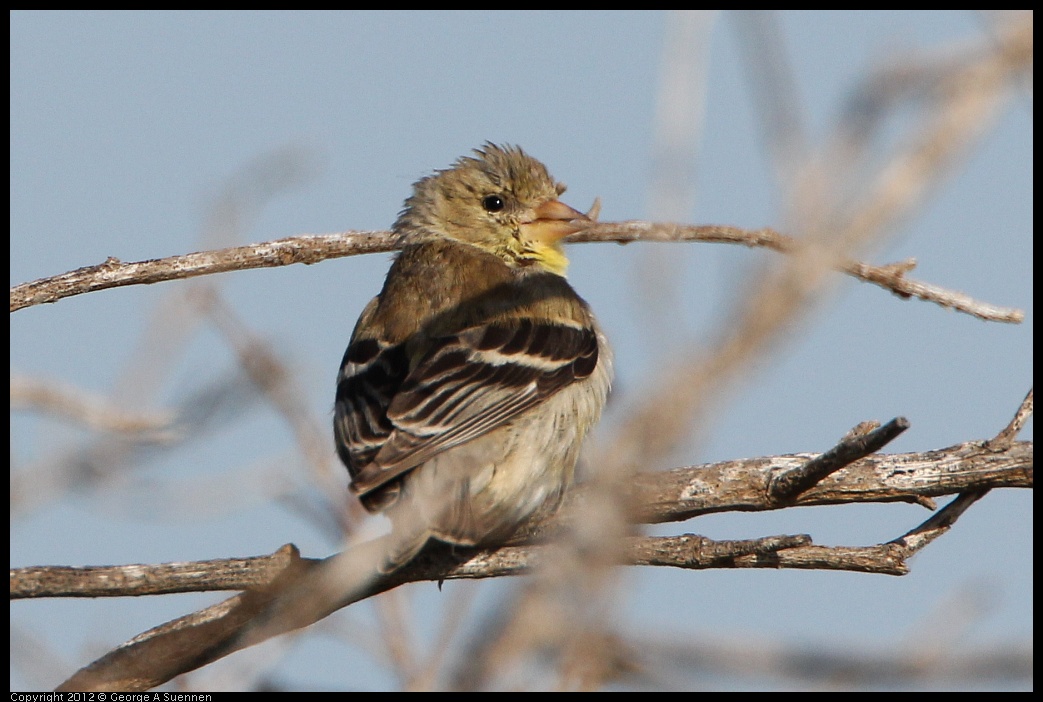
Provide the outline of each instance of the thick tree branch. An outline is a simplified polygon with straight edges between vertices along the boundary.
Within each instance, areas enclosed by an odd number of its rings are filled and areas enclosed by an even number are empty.
[[[1007,450],[998,453],[987,449],[986,442],[974,441],[927,453],[893,454],[867,456],[829,476],[799,496],[793,504],[801,506],[835,504],[851,502],[901,502],[922,503],[923,499],[970,490],[998,487],[1033,487],[1033,442],[1014,442]],[[791,454],[686,467],[660,473],[642,473],[635,476],[635,503],[641,511],[640,520],[647,523],[682,521],[704,514],[732,511],[761,511],[779,508],[778,502],[769,495],[774,475],[802,468],[816,454]]]
[[[814,545],[807,535],[767,537],[743,541],[714,541],[691,533],[672,537],[629,537],[618,555],[620,564],[670,566],[691,569],[718,568],[784,568],[841,570],[898,575],[908,573],[907,559],[950,529],[962,513],[994,487],[1033,487],[1033,443],[1012,441],[1032,410],[1031,390],[1010,423],[994,440],[969,442],[925,454],[862,455],[887,443],[909,424],[901,417],[882,427],[863,422],[827,453],[788,455],[728,462],[635,476],[632,487],[633,520],[648,523],[683,520],[713,512],[781,509],[786,506],[869,501],[905,501],[923,504],[931,496],[958,493],[956,498],[922,524],[886,544],[854,547]],[[147,631],[73,675],[60,690],[145,690],[269,638],[313,624],[345,606],[409,582],[498,577],[528,573],[554,544],[525,543],[477,553],[434,546],[391,575],[378,572],[385,546],[379,538],[322,560],[303,559],[291,544],[266,557],[162,565],[85,568],[47,567],[11,569],[11,598],[68,596],[83,597],[140,595],[205,590],[244,589],[236,597]],[[584,508],[585,491],[581,488],[559,518],[527,532],[530,537],[569,530],[573,512]]]
[[[83,669],[60,686],[58,690],[145,690],[270,637],[305,627],[347,605],[408,582],[515,575],[531,572],[548,546],[512,546],[476,553],[465,560],[443,549],[430,549],[396,572],[381,576],[371,567],[379,561],[381,547],[378,539],[322,561],[300,559],[292,547],[283,547],[279,553],[283,567],[269,585],[249,590],[224,602],[173,621],[142,634]],[[693,569],[718,567],[824,569],[900,575],[908,573],[907,559],[947,530],[976,498],[961,495],[936,515],[903,536],[888,543],[865,547],[826,547],[813,545],[809,536],[778,536],[742,541],[716,541],[689,534],[672,537],[630,537],[622,555],[624,564],[669,566]]]
[[[408,582],[515,575],[530,572],[547,546],[522,545],[468,554],[431,549],[396,573],[380,576],[373,567],[380,555],[379,539],[324,560],[301,559],[291,545],[270,557],[210,563],[224,572],[198,584],[204,589],[253,588],[224,602],[162,625],[121,646],[70,678],[60,689],[144,690],[273,636],[310,625],[344,606]],[[861,547],[829,547],[813,545],[807,536],[784,536],[744,541],[715,541],[689,534],[672,537],[630,537],[621,557],[626,564],[670,566],[692,569],[725,567],[784,568],[845,570],[900,575],[908,572],[907,558],[949,529],[961,513],[989,487],[1032,485],[1032,444],[1017,441],[1001,452],[986,450],[984,442],[971,442],[928,454],[865,457],[798,496],[796,504],[822,504],[842,501],[887,500],[917,501],[924,495],[964,492],[943,510],[903,536],[888,543]],[[816,457],[799,455],[741,461],[639,476],[636,489],[644,521],[667,521],[728,509],[773,509],[781,506],[768,489],[777,470],[799,470]],[[156,584],[145,588],[127,587],[125,573],[115,579],[122,583],[112,587],[114,571],[58,570],[56,575],[94,580],[94,587],[63,584],[64,591],[80,596],[138,594],[187,590],[185,578],[207,569],[180,564],[156,567],[151,573],[162,579],[166,567],[167,590]],[[23,596],[40,596],[40,569],[12,571],[12,590]],[[673,495],[678,505],[664,510],[663,501]],[[141,575],[142,566],[132,566],[133,573]],[[706,493],[707,481],[716,485]],[[228,575],[239,571],[241,580]]]
[[[632,499],[638,510],[634,520],[644,524],[682,521],[706,514],[730,511],[761,511],[779,509],[791,504],[801,506],[864,502],[906,502],[922,504],[926,498],[1005,487],[1033,487],[1033,442],[1014,442],[998,451],[987,442],[974,441],[931,452],[866,456],[828,476],[790,502],[780,502],[771,492],[779,476],[798,471],[830,454],[794,454],[723,462],[635,475]],[[243,590],[266,583],[300,555],[287,546],[271,556],[166,564],[76,568],[61,566],[43,566],[11,569],[10,599],[45,597],[115,597],[216,590]],[[502,560],[476,556],[446,571],[444,565],[423,567],[409,580],[471,578],[516,574],[525,568],[513,564],[506,551]],[[546,536],[553,528],[554,522],[528,532],[529,540]],[[559,521],[566,524],[573,506],[566,508]],[[579,488],[574,499],[582,502],[585,493]],[[838,446],[850,445],[847,439]]]

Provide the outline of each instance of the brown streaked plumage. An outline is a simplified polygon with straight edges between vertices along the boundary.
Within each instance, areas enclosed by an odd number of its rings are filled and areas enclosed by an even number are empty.
[[[582,439],[599,418],[611,380],[610,350],[589,308],[563,277],[567,263],[559,239],[590,221],[558,200],[565,186],[554,182],[543,165],[517,148],[489,145],[418,182],[395,226],[404,246],[392,265],[381,293],[362,311],[338,377],[334,425],[337,450],[352,476],[352,490],[370,511],[386,511],[393,523],[394,544],[384,566],[389,571],[410,560],[430,538],[466,546],[496,546],[533,515],[556,509],[571,482]]]

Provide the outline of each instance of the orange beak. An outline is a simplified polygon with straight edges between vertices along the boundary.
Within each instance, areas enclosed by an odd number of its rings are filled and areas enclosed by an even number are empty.
[[[555,199],[544,202],[533,211],[534,216],[531,220],[522,222],[521,227],[524,238],[546,244],[554,244],[570,234],[577,232],[590,226],[594,221],[584,214]]]

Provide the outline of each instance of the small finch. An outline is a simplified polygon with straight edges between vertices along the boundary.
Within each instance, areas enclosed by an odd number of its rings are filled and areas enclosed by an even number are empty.
[[[393,228],[402,244],[379,295],[367,305],[358,321],[338,374],[334,424],[336,447],[352,478],[351,489],[369,511],[385,511],[392,521],[392,540],[382,570],[389,572],[411,560],[430,539],[468,547],[501,546],[527,519],[556,511],[572,482],[582,440],[599,418],[611,384],[611,351],[590,309],[566,281],[562,238],[589,225],[592,220],[558,200],[566,187],[552,179],[545,166],[516,147],[488,144],[446,169],[419,180]]]

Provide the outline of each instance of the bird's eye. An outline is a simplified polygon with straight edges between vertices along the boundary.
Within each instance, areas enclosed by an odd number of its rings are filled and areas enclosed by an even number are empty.
[[[503,198],[499,195],[490,195],[483,198],[482,205],[485,210],[491,213],[499,212],[504,209],[505,205]]]

